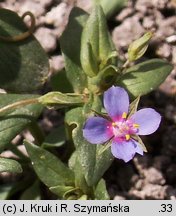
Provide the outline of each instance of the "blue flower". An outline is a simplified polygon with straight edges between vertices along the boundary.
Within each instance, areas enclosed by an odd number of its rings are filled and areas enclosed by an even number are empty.
[[[126,162],[130,161],[136,153],[143,155],[143,150],[141,146],[133,137],[136,135],[148,135],[154,133],[158,128],[161,121],[161,115],[153,109],[149,108],[142,109],[138,111],[132,115],[128,118],[129,104],[129,97],[126,91],[122,88],[113,86],[107,90],[104,94],[104,106],[110,118],[108,119],[101,117],[91,117],[86,120],[83,130],[83,135],[86,140],[92,144],[102,144],[111,139],[112,144],[111,145],[111,149],[112,153],[116,158],[124,160]]]

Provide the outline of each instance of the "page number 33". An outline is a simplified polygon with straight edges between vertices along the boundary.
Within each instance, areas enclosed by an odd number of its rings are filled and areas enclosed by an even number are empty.
[[[160,208],[159,212],[172,212],[172,204],[161,204],[161,210]]]

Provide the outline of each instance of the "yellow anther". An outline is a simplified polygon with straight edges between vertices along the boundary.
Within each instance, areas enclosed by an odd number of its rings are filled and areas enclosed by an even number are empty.
[[[112,122],[112,126],[114,127],[117,126],[116,122]]]
[[[125,112],[123,112],[122,117],[124,119],[126,119],[127,115],[127,113]]]
[[[130,135],[128,134],[126,134],[125,137],[127,141],[130,139]]]
[[[139,128],[139,124],[133,124],[133,127],[138,128]]]

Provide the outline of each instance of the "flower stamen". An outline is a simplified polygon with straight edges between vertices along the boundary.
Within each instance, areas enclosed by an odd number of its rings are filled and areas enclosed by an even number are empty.
[[[128,118],[127,117],[127,113],[125,112],[123,112],[122,117],[124,119]]]
[[[117,123],[116,122],[112,122],[112,126],[115,127],[117,126]]]
[[[138,128],[139,128],[140,125],[138,124],[133,124],[133,127]]]
[[[130,140],[130,135],[128,134],[126,134],[125,137],[127,141]]]

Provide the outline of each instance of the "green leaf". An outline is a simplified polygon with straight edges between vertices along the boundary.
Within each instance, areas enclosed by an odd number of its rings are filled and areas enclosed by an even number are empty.
[[[145,145],[140,137],[136,135],[132,135],[133,139],[134,139],[139,143],[141,147],[144,152],[148,152]]]
[[[35,91],[43,86],[43,84],[46,79],[48,75],[49,69],[48,57],[39,43],[34,36],[30,36],[30,37],[21,41],[17,42],[5,42],[0,39],[0,60],[1,58],[0,65],[0,88],[6,89],[6,90],[18,93],[19,92],[23,92],[27,93]],[[11,36],[12,37],[21,34],[27,30],[26,26],[22,20],[15,12],[5,9],[0,8],[0,35],[7,37]]]
[[[100,150],[101,146],[97,145],[93,145],[88,142],[84,139],[82,130],[87,117],[91,115],[90,114],[86,114],[89,110],[84,114],[82,108],[75,108],[70,111],[66,114],[66,118],[65,120],[67,124],[71,126],[75,125],[75,127],[72,131],[72,137],[76,148],[77,156],[77,160],[78,160],[80,164],[86,180],[88,186],[92,186],[96,184],[111,164],[113,159],[110,149],[109,149],[105,151],[100,155],[98,154]],[[75,167],[77,167],[77,163],[75,163]],[[94,106],[96,105],[92,105],[92,107]]]
[[[70,169],[72,169],[74,171],[75,175],[75,186],[79,188],[86,194],[92,193],[91,192],[92,190],[87,184],[84,173],[83,168],[80,162],[79,153],[78,151],[74,151],[74,152],[71,156],[69,160],[69,165]]]
[[[130,102],[129,111],[128,118],[130,118],[136,111],[137,113],[138,103],[139,105],[140,96],[138,96],[134,101],[133,100],[131,104]]]
[[[73,93],[73,89],[70,82],[69,81],[66,75],[66,71],[64,69],[52,75],[50,79],[51,86],[54,92],[55,91],[59,91],[63,93]]]
[[[57,186],[48,188],[54,193],[60,197],[64,199],[66,199],[70,193],[74,192],[75,190],[75,188],[71,186],[62,186],[64,185],[60,186],[61,185]]]
[[[107,60],[109,65],[110,64],[114,63],[114,58],[109,58],[114,52],[115,48],[113,47],[112,46],[112,42],[110,38],[109,33],[107,28],[106,19],[102,9],[100,6],[95,6],[92,11],[83,30],[81,41],[81,63],[84,70],[87,75],[91,77],[96,76],[100,70],[107,66]]]
[[[44,107],[39,104],[33,104],[18,108],[14,110],[13,110],[5,116],[1,116],[0,119],[0,151],[2,151],[6,145],[8,145],[14,137],[18,134],[29,124],[37,118],[40,114],[43,108]],[[26,99],[36,98],[38,96],[34,95],[27,95],[7,94],[0,94],[0,108],[13,103],[19,101]]]
[[[7,172],[16,173],[20,173],[22,172],[22,168],[20,164],[15,160],[6,158],[0,158],[0,172]]]
[[[110,199],[108,193],[106,189],[106,185],[104,180],[102,178],[97,185],[94,191],[95,199],[100,200],[108,200]]]
[[[39,181],[35,181],[31,186],[24,191],[20,197],[20,200],[39,200],[41,199],[40,190],[40,186]]]
[[[88,193],[89,189],[85,179],[85,174],[84,176],[83,168],[81,165],[80,159],[79,159],[78,155],[78,151],[74,151],[69,160],[69,165],[70,169],[74,171],[75,175],[75,186],[81,188],[81,189],[84,193]],[[77,118],[74,117],[79,116],[80,116],[80,113],[82,113],[82,108],[75,108],[66,113],[65,120],[67,130],[67,134],[68,134],[72,137],[69,137],[70,141],[71,141],[73,137],[76,137],[75,129],[72,129],[77,127]],[[77,144],[75,140],[73,139],[75,147],[77,148]]]
[[[122,8],[126,6],[128,1],[126,0],[110,0],[112,1],[106,0],[93,0],[94,4],[99,4],[101,5],[106,16],[108,18],[110,17],[121,10]]]
[[[94,54],[91,43],[89,42],[88,42],[84,44],[86,45],[81,47],[84,47],[82,48],[83,52],[82,50],[81,55],[82,66],[86,74],[90,77],[95,77],[99,70],[98,63],[98,61],[95,55]]]
[[[79,198],[78,200],[88,200],[88,196],[84,194],[80,197]]]
[[[60,43],[62,52],[64,56],[65,62],[65,66],[67,77],[69,81],[72,85],[75,93],[82,93],[84,89],[87,85],[87,81],[86,76],[82,69],[80,61],[80,57],[81,37],[83,27],[85,24],[88,16],[86,12],[79,8],[74,7],[71,13],[69,18],[69,22],[63,34],[60,39]]]
[[[5,184],[1,184],[0,189],[0,200],[4,200],[8,199],[10,192],[13,186],[14,185]]]
[[[173,66],[167,62],[163,60],[159,59],[152,59],[136,65],[129,68],[123,76],[118,80],[117,81],[117,85],[124,86],[122,87],[126,88],[133,97],[137,97],[140,95],[146,94],[157,88],[166,78],[172,70]]]
[[[43,144],[42,145],[43,148],[48,148],[59,147],[65,144],[66,140],[65,128],[62,124],[62,126],[60,126],[56,128],[53,129],[45,139]]]
[[[42,182],[49,187],[52,187],[60,185],[74,185],[74,175],[72,171],[63,164],[56,156],[42,148],[35,145],[26,141],[24,143],[27,151],[32,162],[32,164],[36,173]]]
[[[46,94],[40,97],[39,97],[38,101],[42,104],[50,108],[50,107],[59,108],[68,107],[66,106],[80,105],[84,103],[84,96],[81,94],[76,94],[72,93],[64,94],[60,92],[50,92]]]

